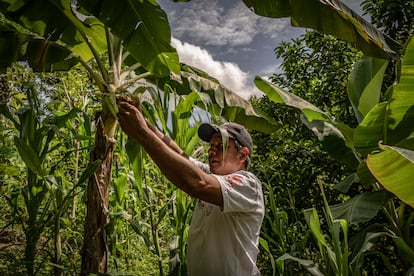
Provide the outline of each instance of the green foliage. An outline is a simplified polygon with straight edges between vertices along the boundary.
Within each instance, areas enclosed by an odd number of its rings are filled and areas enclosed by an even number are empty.
[[[313,247],[305,221],[301,211],[312,206],[322,208],[322,200],[317,183],[318,176],[322,176],[327,183],[339,184],[347,168],[334,160],[324,151],[321,144],[308,128],[302,124],[300,113],[290,107],[272,102],[265,96],[254,103],[274,118],[281,127],[277,132],[270,134],[254,133],[255,146],[252,169],[264,183],[265,200],[268,211],[262,227],[262,238],[266,240],[272,253],[276,258],[288,253],[299,258],[310,259],[317,257],[311,252]],[[275,50],[278,58],[282,58],[283,73],[273,75],[272,80],[284,87],[291,89],[297,94],[321,105],[327,112],[331,111],[344,120],[356,124],[355,119],[352,115],[352,110],[349,105],[346,93],[348,75],[359,54],[347,44],[328,36],[323,36],[317,33],[307,32],[304,36],[289,43],[284,42]],[[295,275],[302,272],[293,262],[279,262],[276,266],[277,272],[284,275]],[[333,185],[326,187],[326,192],[329,202],[341,201],[341,196],[332,189]],[[259,258],[259,263],[266,260],[266,255],[262,252]],[[334,71],[335,66],[341,65],[341,73]],[[282,229],[275,231],[275,225],[283,225]],[[262,269],[266,272],[267,262]]]
[[[348,43],[339,40],[331,36],[323,35],[316,32],[308,31],[298,39],[294,39],[290,42],[283,42],[275,49],[276,57],[282,59],[282,73],[273,74],[271,77],[272,82],[285,89],[289,90],[294,94],[312,103],[324,111],[329,113],[339,120],[350,125],[356,124],[352,110],[349,106],[348,96],[346,92],[349,75],[355,63],[359,58],[362,55]],[[338,73],[339,66],[341,69]]]
[[[76,229],[77,210],[75,198],[83,189],[85,182],[94,171],[97,164],[87,168],[84,162],[79,162],[80,147],[71,150],[76,143],[86,143],[83,152],[87,154],[89,139],[81,141],[85,134],[82,130],[84,126],[88,126],[90,131],[90,124],[83,124],[85,117],[80,117],[80,110],[64,106],[61,101],[51,101],[52,96],[55,90],[50,88],[50,79],[37,75],[22,67],[14,66],[5,77],[7,85],[14,96],[1,104],[1,115],[4,144],[1,157],[4,161],[4,169],[0,175],[2,195],[2,203],[7,203],[5,209],[12,215],[5,218],[3,228],[4,233],[10,233],[14,231],[24,234],[24,259],[20,259],[20,264],[24,264],[27,275],[33,275],[37,273],[51,273],[54,269],[57,276],[64,266],[76,266],[76,252],[71,248],[81,241],[78,228]],[[14,270],[13,264],[9,263],[8,269]],[[58,107],[60,102],[60,107],[52,111],[51,106]],[[0,269],[5,269],[3,261]],[[62,228],[68,229],[63,234]]]
[[[361,5],[365,13],[369,14],[372,24],[383,30],[383,32],[395,40],[403,44],[407,41],[410,36],[414,34],[414,23],[411,18],[414,18],[414,5],[413,1],[397,0],[392,1],[380,0],[364,0]]]
[[[381,209],[388,220],[382,222],[385,228],[392,233],[392,237],[398,249],[396,254],[401,262],[401,267],[396,269],[405,271],[412,265],[411,254],[412,248],[407,244],[412,244],[412,239],[407,236],[406,231],[411,232],[411,227],[406,224],[407,218],[411,217],[412,209],[406,213],[397,213],[396,209],[403,208],[407,204],[413,207],[410,182],[412,178],[412,139],[413,127],[407,123],[412,121],[412,100],[410,96],[412,76],[409,72],[412,65],[412,52],[413,42],[411,38],[406,45],[406,50],[397,74],[398,82],[391,87],[385,96],[385,101],[381,102],[379,96],[385,67],[386,62],[368,62],[371,58],[367,57],[362,60],[356,68],[360,73],[355,75],[368,74],[367,79],[362,76],[362,80],[356,86],[357,78],[350,78],[350,86],[354,88],[348,90],[354,109],[360,118],[360,123],[355,130],[305,100],[259,78],[256,78],[256,85],[274,101],[295,107],[303,113],[302,121],[324,142],[325,148],[335,157],[341,157],[339,153],[349,152],[359,163],[358,167],[349,167],[356,170],[358,178],[354,180],[356,185],[362,185],[361,194],[335,207],[337,218],[347,219],[348,223],[364,223],[372,220]],[[386,192],[378,193],[370,193],[366,191],[377,191],[383,188],[390,191],[398,198],[391,202]],[[335,141],[335,146],[329,146],[336,135],[336,140],[343,140],[341,147]],[[390,263],[389,258],[394,257],[381,255],[385,265]],[[342,183],[341,183],[341,191],[349,192]],[[349,212],[356,208],[359,212]],[[345,179],[349,188],[349,180]],[[404,250],[407,254],[400,254]],[[367,98],[364,93],[370,94]],[[360,203],[363,197],[363,205]],[[318,250],[322,253],[322,247]]]
[[[275,74],[272,78],[274,83],[294,93],[288,93],[260,79],[255,83],[270,96],[254,103],[266,110],[282,125],[278,131],[270,134],[255,134],[256,148],[252,169],[264,181],[266,205],[266,213],[260,244],[264,250],[258,260],[263,274],[277,274],[298,275],[305,270],[277,257],[286,256],[308,266],[317,263],[324,272],[347,275],[348,260],[355,260],[355,268],[369,257],[363,272],[380,272],[382,267],[400,272],[414,264],[411,231],[414,213],[408,206],[387,201],[387,192],[371,193],[387,203],[366,201],[364,206],[374,206],[370,212],[348,212],[349,206],[361,208],[361,203],[369,194],[360,191],[379,189],[374,177],[408,204],[413,204],[407,184],[412,178],[412,139],[405,139],[412,131],[409,62],[399,68],[395,75],[399,83],[385,94],[380,90],[385,63],[367,58],[353,74],[349,89],[353,107],[358,115],[355,119],[345,93],[348,75],[358,53],[347,44],[313,33],[307,33],[302,39],[284,44],[276,50],[277,56],[284,59],[283,67],[285,75]],[[24,256],[28,274],[42,273],[59,275],[72,269],[78,275],[80,231],[83,209],[78,203],[83,194],[83,184],[100,162],[87,166],[94,124],[88,114],[95,111],[96,103],[90,100],[102,97],[103,113],[116,117],[113,102],[103,100],[124,92],[138,80],[154,75],[167,77],[171,71],[178,73],[178,57],[170,45],[169,27],[165,14],[153,0],[122,3],[95,1],[78,1],[76,7],[68,0],[57,4],[41,0],[36,1],[1,1],[0,53],[2,70],[16,60],[28,60],[33,69],[40,71],[67,70],[80,61],[101,92],[96,94],[90,83],[79,81],[86,75],[83,71],[69,80],[58,74],[45,78],[25,72],[17,79],[34,80],[18,87],[18,94],[9,88],[9,80],[1,79],[0,86],[7,93],[2,93],[1,118],[0,175],[1,203],[5,202],[10,214],[2,215],[1,233],[25,233],[25,251],[0,253],[9,256],[6,266],[11,265],[13,256]],[[107,225],[111,273],[130,273],[152,275],[170,273],[176,275],[185,275],[185,247],[192,200],[169,184],[137,145],[118,134],[119,146],[115,156],[116,162],[108,210],[111,219]],[[151,89],[153,104],[143,103],[143,110],[155,125],[164,130],[190,154],[197,151],[194,117],[190,116],[195,105],[209,110],[211,114],[246,123],[250,128],[263,131],[274,130],[273,122],[199,70],[182,65],[180,76],[168,80],[150,79],[165,90],[165,94]],[[293,25],[315,28],[352,42],[366,54],[396,59],[399,45],[376,30],[337,1],[243,1],[256,12],[268,16],[291,17]],[[333,220],[330,212],[345,214],[349,223],[368,220],[377,213],[379,206],[383,206],[384,215],[376,220],[390,233],[386,234],[375,228],[363,229],[352,246],[352,256],[349,256],[347,225],[341,220]],[[410,25],[412,2],[406,1],[404,10],[392,9],[384,18],[402,14],[401,23]],[[393,164],[405,165],[407,180],[387,176],[399,171]],[[394,32],[394,26],[382,23],[398,40],[413,30],[409,27],[403,32]],[[187,97],[175,97],[175,110],[170,114],[170,95],[173,91]],[[327,183],[322,198],[316,187],[317,178]],[[311,231],[305,226],[301,212],[310,206],[315,207],[306,215]],[[340,196],[330,188],[339,183],[344,196]],[[382,8],[397,1],[378,1],[374,4]],[[330,210],[326,203],[342,201],[349,200]],[[316,211],[323,204],[325,218],[319,218]],[[75,84],[77,90],[85,93],[80,97],[68,87]],[[104,130],[114,130],[115,120],[109,121]],[[304,113],[294,112],[281,102],[298,108]],[[358,78],[370,71],[376,78]],[[313,130],[323,142],[319,143],[307,128]],[[394,77],[386,77],[383,83],[392,84]],[[392,119],[388,128],[384,127],[385,118]],[[322,150],[322,146],[336,159],[337,163]],[[382,252],[371,250],[372,241]],[[368,6],[368,12],[375,13],[375,6]],[[386,145],[377,146],[382,136]],[[404,187],[401,195],[394,187]],[[374,16],[379,24],[381,17],[379,13]],[[356,232],[365,225],[355,225]],[[318,273],[314,265],[309,272]],[[22,272],[8,268],[3,271]],[[389,225],[384,224],[384,216],[388,219]],[[368,165],[362,162],[368,155]]]

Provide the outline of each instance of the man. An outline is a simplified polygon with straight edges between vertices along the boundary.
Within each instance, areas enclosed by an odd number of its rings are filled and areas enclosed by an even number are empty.
[[[190,227],[187,249],[188,275],[193,276],[225,276],[260,275],[256,265],[260,228],[264,214],[263,196],[260,181],[251,173],[246,171],[250,158],[253,145],[251,137],[243,126],[233,123],[228,123],[218,126],[203,123],[199,128],[198,133],[201,139],[211,144],[208,153],[209,161],[207,165],[187,157],[183,151],[171,140],[146,121],[139,109],[139,102],[130,98],[123,97],[118,99],[119,112],[118,119],[122,130],[128,135],[136,140],[144,148],[166,177],[176,186],[191,196],[198,199],[193,215]]]

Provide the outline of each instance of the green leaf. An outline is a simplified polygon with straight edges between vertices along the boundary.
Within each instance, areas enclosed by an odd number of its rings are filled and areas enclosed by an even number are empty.
[[[0,114],[2,114],[3,115],[13,123],[16,129],[19,129],[19,124],[13,116],[11,112],[10,111],[9,107],[5,104],[0,104]],[[1,70],[1,64],[0,66],[0,72]],[[1,54],[0,52],[0,56],[2,56]]]
[[[71,51],[56,43],[48,40],[15,31],[0,31],[0,56],[2,57],[0,60],[0,71],[2,71],[16,61],[23,61],[28,62],[30,66],[34,71],[41,72],[49,72],[63,70],[68,70],[78,63],[78,58],[73,56]]]
[[[149,236],[142,228],[140,222],[134,219],[130,218],[128,220],[132,228],[138,235],[142,237],[147,247],[152,251],[153,251],[154,245]]]
[[[54,120],[54,124],[59,128],[63,127],[66,123],[69,120],[75,117],[78,113],[83,112],[79,109],[77,108],[73,108],[75,109],[72,109],[67,113],[63,115],[57,116],[55,116]]]
[[[291,24],[294,26],[310,28],[326,34],[330,34],[338,38],[345,40],[354,44],[367,55],[382,58],[396,57],[399,49],[401,46],[389,37],[382,33],[360,16],[338,0],[292,0],[288,1],[284,0],[263,0],[259,1],[251,0],[243,0],[247,7],[258,15],[277,18],[286,17],[291,17]]]
[[[323,144],[326,150],[334,157],[351,168],[356,168],[358,162],[353,151],[353,143],[352,139],[353,131],[349,126],[337,122],[327,114],[322,111],[318,108],[305,100],[291,93],[286,91],[267,81],[259,77],[255,77],[255,85],[268,96],[271,101],[278,103],[282,103],[296,108],[302,111],[303,115],[301,119],[304,124],[318,136],[319,140],[324,141]]]
[[[76,185],[76,186],[80,185],[89,179],[95,172],[101,164],[102,161],[100,160],[96,160],[91,164],[89,164],[89,165],[84,171],[79,179],[77,184]]]
[[[376,239],[387,235],[387,233],[383,232],[382,226],[381,229],[378,225],[374,224],[369,226],[365,229],[360,232],[356,233],[351,239],[351,243],[352,247],[350,258],[350,264],[354,264],[356,266],[361,265],[363,262],[364,253],[371,250],[374,245]]]
[[[353,173],[349,175],[343,180],[339,183],[334,186],[335,189],[343,193],[347,193],[351,185],[359,181],[358,175],[355,173]]]
[[[351,136],[348,132],[348,128],[352,131],[349,127],[340,129],[341,125],[339,124],[333,125],[329,122],[323,121],[317,121],[309,122],[302,116],[301,118],[303,123],[311,130],[317,135],[318,139],[322,141],[323,148],[334,158],[340,163],[345,165],[352,169],[356,169],[359,163],[355,153],[354,153],[352,144],[353,142]]]
[[[388,129],[386,144],[395,145],[403,139],[409,136],[412,136],[414,132],[414,76],[413,72],[414,68],[414,36],[411,36],[407,43],[407,44],[401,64],[401,70],[399,76],[399,81],[393,88],[391,97],[389,101],[389,109],[387,121]]]
[[[379,102],[384,74],[388,64],[388,61],[365,56],[357,63],[351,73],[348,85],[348,94],[355,113],[359,123],[371,109]]]
[[[404,257],[404,259],[406,259],[410,262],[411,266],[414,266],[414,251],[402,238],[398,237],[393,237],[393,240]]]
[[[43,60],[56,60],[60,57],[61,62],[58,67],[52,70],[65,70],[69,67],[77,63],[77,56],[88,62],[93,56],[90,46],[92,46],[96,53],[100,54],[107,50],[106,45],[106,38],[104,26],[95,19],[87,16],[76,16],[80,14],[72,11],[72,2],[68,0],[53,1],[51,0],[39,0],[31,1],[15,0],[12,5],[6,0],[0,0],[0,10],[10,22],[15,23],[21,27],[18,31],[21,35],[25,33],[34,33],[38,35],[38,44],[29,49],[33,49],[29,54],[30,60],[37,61],[38,66],[33,69],[42,71]],[[66,48],[67,50],[53,46],[57,43]],[[24,49],[24,44],[20,43],[20,48]],[[74,54],[72,57],[68,55],[69,51]],[[70,61],[69,64],[66,60]]]
[[[175,50],[170,44],[171,37],[170,28],[166,14],[155,1],[146,0],[136,1],[121,1],[83,0],[79,1],[84,8],[101,20],[104,24],[110,28],[112,33],[122,40],[123,45],[127,49],[134,59],[142,64],[147,71],[151,72],[160,77],[169,75],[170,71],[179,74],[179,57]]]
[[[380,147],[383,151],[379,153],[368,155],[367,162],[368,168],[380,184],[387,190],[394,194],[401,200],[412,207],[414,207],[414,193],[412,193],[412,181],[414,178],[414,151],[402,148],[382,145]]]
[[[14,138],[14,142],[18,150],[20,156],[26,165],[28,169],[29,169],[34,173],[40,176],[44,176],[44,173],[41,167],[41,163],[39,159],[39,158],[35,152],[25,141],[20,138],[16,136]]]
[[[256,86],[269,97],[270,100],[276,103],[281,103],[300,109],[306,117],[309,122],[316,120],[330,121],[328,114],[327,114],[315,106],[301,98],[280,88],[273,84],[257,76],[254,81]]]
[[[365,157],[368,154],[375,150],[378,150],[378,146],[379,142],[384,140],[385,136],[386,113],[387,111],[387,103],[383,102],[378,104],[370,110],[370,112],[365,116],[363,120],[355,129],[353,138],[355,147],[361,155]]]
[[[320,225],[318,214],[315,208],[312,208],[304,210],[305,219],[317,241],[317,242],[326,247],[327,243],[322,231]]]
[[[282,261],[288,260],[292,260],[297,262],[301,265],[305,267],[307,271],[309,271],[312,275],[319,276],[324,276],[324,274],[318,269],[318,265],[313,262],[314,261],[302,259],[295,257],[294,257],[287,253],[285,253],[280,257],[276,260],[284,260]]]
[[[270,248],[268,242],[264,239],[260,237],[259,239],[259,243],[263,249],[267,252],[270,259],[271,265],[274,272],[276,271],[276,267],[274,258],[270,250]],[[275,273],[272,274],[275,275]]]
[[[341,218],[346,220],[350,224],[356,224],[369,221],[376,216],[378,212],[389,198],[388,192],[384,191],[380,191],[376,192],[367,192],[359,194],[346,202],[330,206],[330,209],[334,218],[337,219]]]
[[[250,129],[268,133],[276,131],[279,127],[276,123],[274,119],[270,117],[262,111],[256,108],[248,101],[222,85],[216,80],[201,70],[184,64],[181,69],[181,76],[174,76],[170,79],[156,80],[158,85],[163,86],[168,85],[175,91],[181,95],[186,95],[192,92],[198,93],[201,100],[197,102],[199,107],[210,112],[213,116],[222,116],[228,121],[239,123]]]
[[[126,151],[128,156],[130,166],[134,173],[135,183],[136,183],[136,187],[138,190],[138,195],[143,197],[142,178],[143,178],[142,173],[142,168],[143,164],[144,154],[142,147],[138,144],[136,140],[133,139],[128,137],[127,143],[125,147],[126,147]]]
[[[127,179],[128,178],[126,174],[122,173],[120,176],[114,179],[114,188],[116,197],[118,204],[122,204],[123,199],[126,187]]]
[[[376,180],[369,170],[367,166],[366,162],[360,162],[357,168],[357,173],[360,184],[366,189],[369,190],[371,190],[373,186],[376,182]]]

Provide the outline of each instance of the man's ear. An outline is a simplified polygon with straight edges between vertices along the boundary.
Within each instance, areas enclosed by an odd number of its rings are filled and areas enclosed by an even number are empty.
[[[249,151],[247,147],[244,147],[240,149],[239,152],[239,153],[243,162],[244,161],[248,158]]]

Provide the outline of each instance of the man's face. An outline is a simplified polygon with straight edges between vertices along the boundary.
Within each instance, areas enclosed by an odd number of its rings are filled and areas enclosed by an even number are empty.
[[[223,147],[221,135],[219,133],[215,133],[210,140],[210,147],[208,152],[210,171],[215,174],[220,175],[224,175],[236,172],[244,169],[244,161],[241,157],[242,155],[236,147],[234,139],[229,139],[227,151],[225,157],[223,153]],[[223,155],[225,160],[223,162]]]

